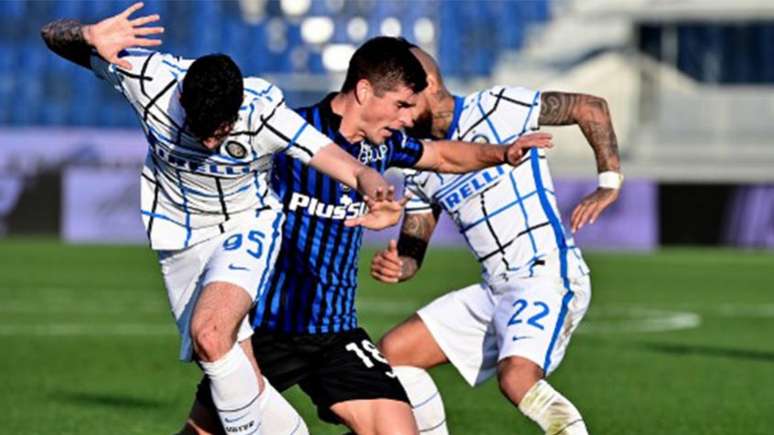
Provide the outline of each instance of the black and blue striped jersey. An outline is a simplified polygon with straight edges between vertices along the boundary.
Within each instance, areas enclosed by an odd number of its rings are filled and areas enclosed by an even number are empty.
[[[346,331],[358,327],[354,301],[357,284],[358,257],[363,231],[361,227],[349,228],[344,225],[344,220],[364,213],[366,209],[361,194],[289,156],[276,154],[271,180],[273,189],[280,197],[286,217],[284,225],[282,245],[270,283],[257,302],[253,315],[253,326],[269,330],[305,334],[328,333]],[[423,143],[396,131],[385,143],[376,145],[365,142],[350,143],[338,132],[342,118],[333,112],[330,105],[335,94],[330,94],[318,104],[296,110],[307,121],[364,164],[382,173],[389,167],[411,168],[416,165],[423,153]]]

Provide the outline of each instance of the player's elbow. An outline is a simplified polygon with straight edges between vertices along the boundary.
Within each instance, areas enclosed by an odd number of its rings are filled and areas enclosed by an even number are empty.
[[[52,23],[48,23],[41,27],[40,31],[40,35],[46,45],[50,50],[51,48],[51,41],[52,43],[51,34],[52,34],[51,29]]]
[[[584,95],[584,104],[581,106],[583,110],[579,110],[576,116],[579,122],[588,121],[598,121],[601,119],[610,119],[609,105],[605,98],[593,95]]]

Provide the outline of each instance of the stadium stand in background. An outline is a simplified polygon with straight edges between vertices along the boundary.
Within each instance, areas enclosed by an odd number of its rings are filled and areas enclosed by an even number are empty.
[[[147,0],[145,10],[159,13],[167,30],[163,49],[189,58],[212,52],[227,52],[250,74],[279,76],[288,92],[287,98],[295,104],[312,102],[323,92],[338,84],[339,79],[327,77],[345,71],[349,57],[356,47],[368,38],[383,34],[406,37],[439,54],[442,67],[447,74],[465,78],[490,75],[499,53],[520,49],[530,24],[548,19],[548,1],[497,2],[397,1],[289,0],[280,2],[259,0],[187,2]],[[134,126],[133,115],[110,90],[81,83],[93,80],[63,60],[50,56],[41,44],[38,30],[42,23],[62,16],[81,17],[88,23],[119,9],[127,2],[115,1],[11,1],[0,2],[2,53],[0,99],[3,106],[1,123],[8,125]],[[74,91],[94,87],[85,94]]]
[[[535,0],[501,1],[256,0],[191,2],[147,0],[145,11],[159,13],[166,28],[163,49],[189,57],[220,50],[233,56],[248,74],[262,75],[281,85],[291,106],[307,104],[339,86],[351,52],[365,39],[381,34],[405,36],[437,56],[451,89],[459,94],[497,84],[523,85],[531,88],[586,92],[607,98],[619,137],[631,204],[624,198],[618,209],[645,216],[643,244],[622,243],[611,247],[652,247],[660,243],[727,243],[745,246],[774,246],[774,148],[770,144],[774,109],[774,4],[765,0]],[[129,1],[0,1],[0,167],[6,172],[0,182],[0,232],[66,233],[66,217],[36,218],[35,198],[51,189],[61,189],[62,216],[67,216],[68,191],[78,170],[84,178],[84,167],[121,167],[133,174],[144,151],[109,145],[129,141],[124,129],[135,128],[134,114],[114,92],[81,70],[48,53],[38,35],[41,25],[57,17],[72,16],[88,22],[122,9]],[[552,166],[559,181],[593,181],[594,161],[577,129],[554,129],[556,148],[552,153]],[[56,186],[29,183],[34,174],[46,173]],[[57,152],[40,137],[68,142]],[[622,235],[632,223],[626,219],[619,221]],[[562,189],[580,195],[586,187]],[[615,234],[615,223],[607,223],[607,231]]]

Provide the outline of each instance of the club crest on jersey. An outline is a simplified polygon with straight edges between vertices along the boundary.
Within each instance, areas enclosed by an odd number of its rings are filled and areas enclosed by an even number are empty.
[[[475,135],[471,138],[471,142],[478,143],[491,143],[489,138],[485,135],[480,133]]]
[[[379,161],[385,159],[389,150],[389,148],[386,144],[382,144],[377,147],[372,146],[363,142],[361,144],[358,159],[361,163],[366,164]]]
[[[225,148],[226,152],[232,157],[236,159],[241,159],[246,156],[247,152],[246,148],[242,144],[232,141],[226,142]]]

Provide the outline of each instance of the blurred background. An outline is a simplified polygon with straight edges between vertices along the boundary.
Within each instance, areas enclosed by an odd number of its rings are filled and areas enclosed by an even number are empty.
[[[190,58],[210,52],[226,52],[235,58],[246,74],[265,76],[285,90],[289,106],[307,105],[340,86],[351,52],[367,38],[383,34],[404,36],[436,55],[453,93],[464,95],[496,84],[590,93],[606,98],[611,107],[627,178],[621,200],[602,220],[577,235],[582,247],[648,250],[667,244],[720,245],[761,248],[774,248],[774,122],[774,3],[766,0],[544,0],[494,1],[307,0],[173,1],[146,0],[143,13],[159,13],[167,29],[162,50]],[[130,1],[30,1],[0,0],[0,236],[35,234],[55,235],[71,242],[145,242],[138,209],[138,173],[146,148],[134,115],[122,97],[88,72],[48,52],[39,35],[40,26],[58,17],[77,17],[87,24],[122,10]],[[596,185],[593,154],[576,126],[552,130],[557,145],[550,158],[564,214]],[[462,240],[445,223],[435,241],[454,245]]]

